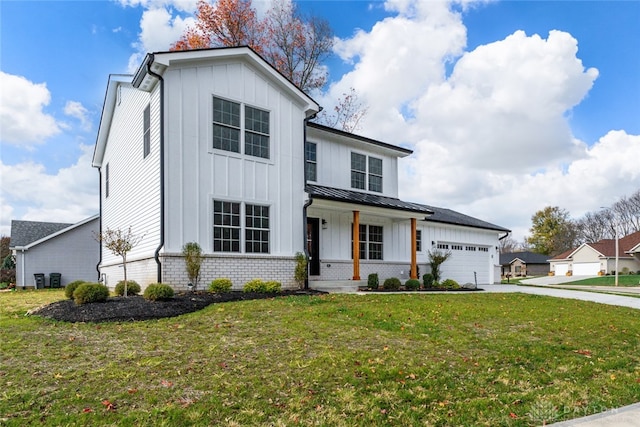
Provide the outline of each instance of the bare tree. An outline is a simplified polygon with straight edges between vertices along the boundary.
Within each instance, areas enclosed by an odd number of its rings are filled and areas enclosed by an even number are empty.
[[[329,113],[327,110],[323,110],[318,116],[318,122],[322,124],[348,132],[354,132],[360,129],[360,122],[369,110],[359,98],[355,88],[350,88],[349,93],[343,93],[342,97],[338,99],[337,105],[333,109],[333,113]]]
[[[130,227],[125,231],[118,229],[114,230],[107,228],[107,230],[101,233],[96,235],[96,239],[100,242],[115,255],[122,257],[124,274],[124,296],[127,297],[127,255],[145,236],[133,234],[131,227]]]
[[[607,211],[598,211],[586,213],[584,217],[577,221],[577,225],[579,237],[578,236],[579,243],[593,243],[604,239],[613,237],[611,227],[611,214]]]
[[[499,250],[501,254],[508,253],[517,252],[520,248],[520,244],[510,235],[499,241]]]

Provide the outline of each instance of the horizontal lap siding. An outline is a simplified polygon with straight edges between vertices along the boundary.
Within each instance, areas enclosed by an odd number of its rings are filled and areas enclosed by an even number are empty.
[[[152,94],[134,89],[125,84],[121,89],[120,103],[116,105],[102,168],[102,195],[103,199],[102,216],[102,228],[127,230],[131,227],[132,234],[144,237],[127,255],[131,258],[138,258],[152,255],[159,243],[160,197],[159,175],[160,121],[159,86]],[[143,111],[151,101],[151,150],[146,159],[143,154]],[[121,258],[114,255],[107,249],[103,247],[102,264],[106,265],[121,262]],[[105,198],[105,167],[108,163],[110,172],[109,182],[110,188],[109,197]]]

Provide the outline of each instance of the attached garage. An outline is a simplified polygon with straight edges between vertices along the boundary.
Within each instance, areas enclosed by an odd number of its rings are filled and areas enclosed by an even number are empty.
[[[452,254],[450,258],[441,265],[442,280],[447,279],[452,279],[461,284],[470,283],[475,283],[474,271],[477,274],[477,284],[487,284],[491,283],[489,271],[492,266],[488,247],[468,244],[454,243],[439,244],[445,250],[449,250]],[[449,248],[444,248],[445,245]]]
[[[576,276],[589,275],[589,276],[593,275],[597,275],[600,270],[600,262],[588,262],[578,263],[574,262],[573,267],[573,275]]]
[[[561,276],[566,275],[569,270],[569,264],[567,263],[556,263],[555,266],[555,275],[557,276]]]

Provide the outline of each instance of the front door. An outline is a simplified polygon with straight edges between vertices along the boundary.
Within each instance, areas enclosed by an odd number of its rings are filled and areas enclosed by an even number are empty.
[[[320,220],[317,218],[307,218],[307,249],[309,256],[309,276],[319,276],[320,274],[319,240],[319,234]]]

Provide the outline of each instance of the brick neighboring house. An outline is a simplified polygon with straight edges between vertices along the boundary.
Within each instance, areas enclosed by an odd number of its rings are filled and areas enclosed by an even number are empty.
[[[615,239],[604,239],[594,243],[585,243],[578,247],[565,252],[550,259],[551,271],[556,275],[584,275],[615,274]],[[618,261],[619,273],[626,272],[640,272],[640,231],[619,238]]]
[[[503,277],[506,277],[508,273],[511,277],[518,277],[535,276],[548,275],[550,270],[550,266],[547,255],[540,254],[528,251],[500,254],[501,273]]]

